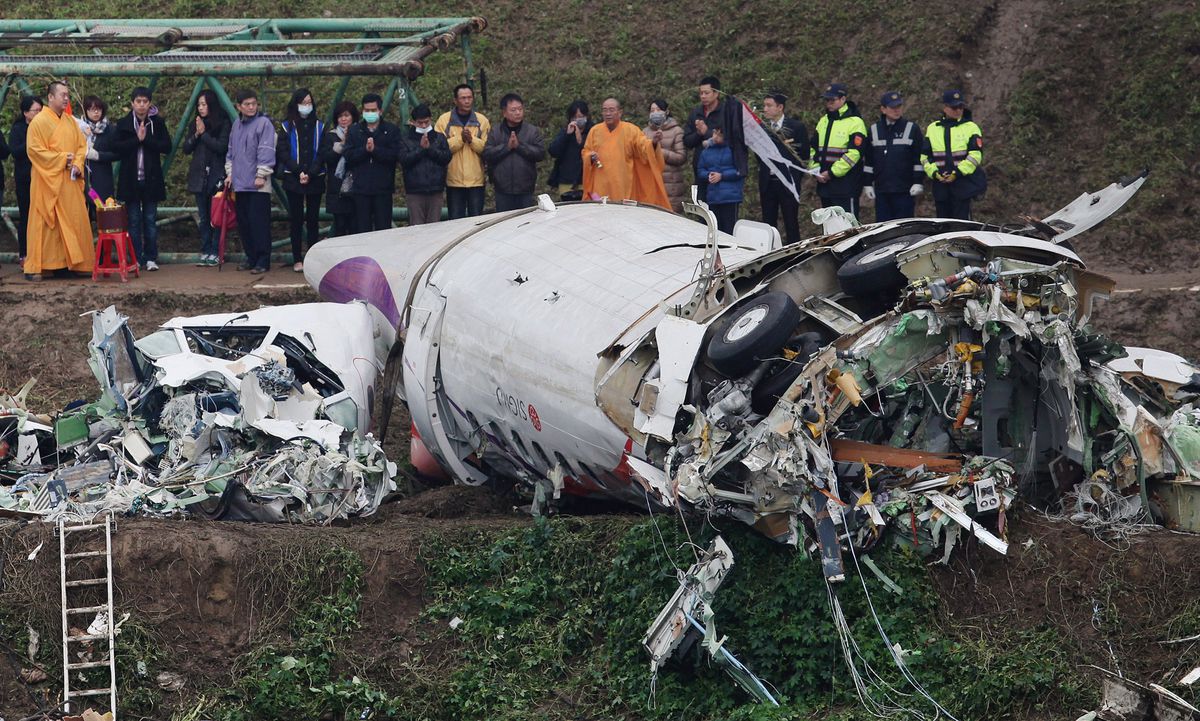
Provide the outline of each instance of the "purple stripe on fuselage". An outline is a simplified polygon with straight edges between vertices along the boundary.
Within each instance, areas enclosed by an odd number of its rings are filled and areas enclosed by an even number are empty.
[[[345,302],[353,300],[365,301],[377,308],[394,328],[400,323],[400,314],[387,277],[380,265],[371,257],[361,256],[343,260],[328,271],[320,281],[318,292],[323,298],[335,302]]]

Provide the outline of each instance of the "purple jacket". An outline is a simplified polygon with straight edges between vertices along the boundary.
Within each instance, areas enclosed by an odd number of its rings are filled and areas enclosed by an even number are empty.
[[[233,122],[225,164],[226,174],[231,180],[232,188],[235,192],[255,191],[271,193],[271,186],[269,182],[261,188],[256,188],[254,182],[257,177],[270,178],[275,164],[276,152],[276,133],[273,123],[266,115],[260,113],[251,118],[240,118]]]

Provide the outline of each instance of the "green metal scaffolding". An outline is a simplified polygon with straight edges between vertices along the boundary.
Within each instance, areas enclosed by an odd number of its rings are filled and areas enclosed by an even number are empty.
[[[486,29],[487,22],[481,17],[452,17],[444,18],[318,18],[108,19],[86,20],[46,19],[0,20],[0,108],[14,88],[23,94],[36,94],[27,79],[146,77],[152,90],[161,77],[196,77],[190,97],[174,129],[170,150],[162,164],[166,176],[187,133],[200,93],[207,87],[214,92],[231,119],[238,113],[220,78],[332,76],[340,78],[326,118],[331,123],[333,110],[343,99],[352,76],[390,77],[382,108],[385,115],[395,102],[399,117],[404,119],[419,102],[411,84],[424,73],[426,58],[438,51],[462,50],[464,82],[475,85],[470,36]],[[276,185],[276,198],[286,209],[286,198]],[[407,218],[406,208],[396,208],[393,217]],[[3,213],[15,217],[16,208],[4,207]],[[185,208],[163,208],[167,213]]]

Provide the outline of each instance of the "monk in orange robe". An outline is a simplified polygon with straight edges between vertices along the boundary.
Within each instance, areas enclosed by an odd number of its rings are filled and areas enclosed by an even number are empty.
[[[605,197],[614,202],[630,199],[645,204],[651,204],[670,210],[671,206],[662,178],[663,156],[658,143],[649,139],[638,126],[622,121],[622,111],[619,101],[614,98],[607,98],[602,105],[603,123],[592,127],[581,151],[584,168],[583,175],[584,198],[595,200]]]
[[[74,117],[66,111],[69,91],[65,83],[55,82],[50,85],[46,104],[30,124],[27,134],[27,152],[32,165],[32,176],[30,190],[30,210],[27,229],[28,249],[24,269],[26,280],[39,281],[44,271],[63,269],[90,274],[94,264],[94,247],[84,195],[84,166],[87,150],[86,141]]]

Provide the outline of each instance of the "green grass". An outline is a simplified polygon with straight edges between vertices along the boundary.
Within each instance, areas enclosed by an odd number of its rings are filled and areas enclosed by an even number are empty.
[[[412,653],[385,665],[361,651],[360,642],[373,632],[360,627],[366,568],[357,551],[332,544],[299,556],[287,569],[255,571],[285,585],[290,613],[278,620],[278,631],[257,639],[243,656],[230,660],[228,675],[209,680],[191,678],[181,693],[162,691],[155,682],[160,670],[174,667],[168,629],[151,630],[135,610],[117,644],[124,713],[156,718],[185,718],[198,709],[208,718],[235,720],[289,718],[357,718],[369,708],[380,718],[463,721],[469,719],[793,719],[832,714],[845,719],[862,718],[840,648],[819,564],[794,549],[777,545],[739,525],[723,529],[736,561],[714,603],[715,621],[727,649],[770,686],[783,707],[759,707],[698,648],[664,668],[653,684],[641,640],[649,624],[677,587],[676,570],[693,562],[689,540],[706,547],[714,530],[694,523],[690,536],[672,516],[653,520],[612,517],[543,519],[519,528],[428,532],[419,547],[426,576],[424,612],[401,640]],[[1001,617],[960,628],[945,619],[924,562],[897,546],[873,551],[874,560],[905,592],[891,595],[874,576],[852,577],[836,591],[864,660],[897,690],[913,693],[895,668],[873,620],[867,594],[890,641],[906,650],[907,664],[929,695],[960,718],[1010,718],[1093,705],[1094,694],[1075,670],[1076,646],[1050,627],[1017,628]],[[34,609],[10,609],[2,613],[5,645],[22,649],[25,619]],[[39,656],[52,678],[59,672],[52,643]],[[903,702],[932,716],[932,703],[913,694]],[[876,701],[898,701],[896,693],[873,691]],[[42,639],[54,637],[54,622],[42,621]]]

